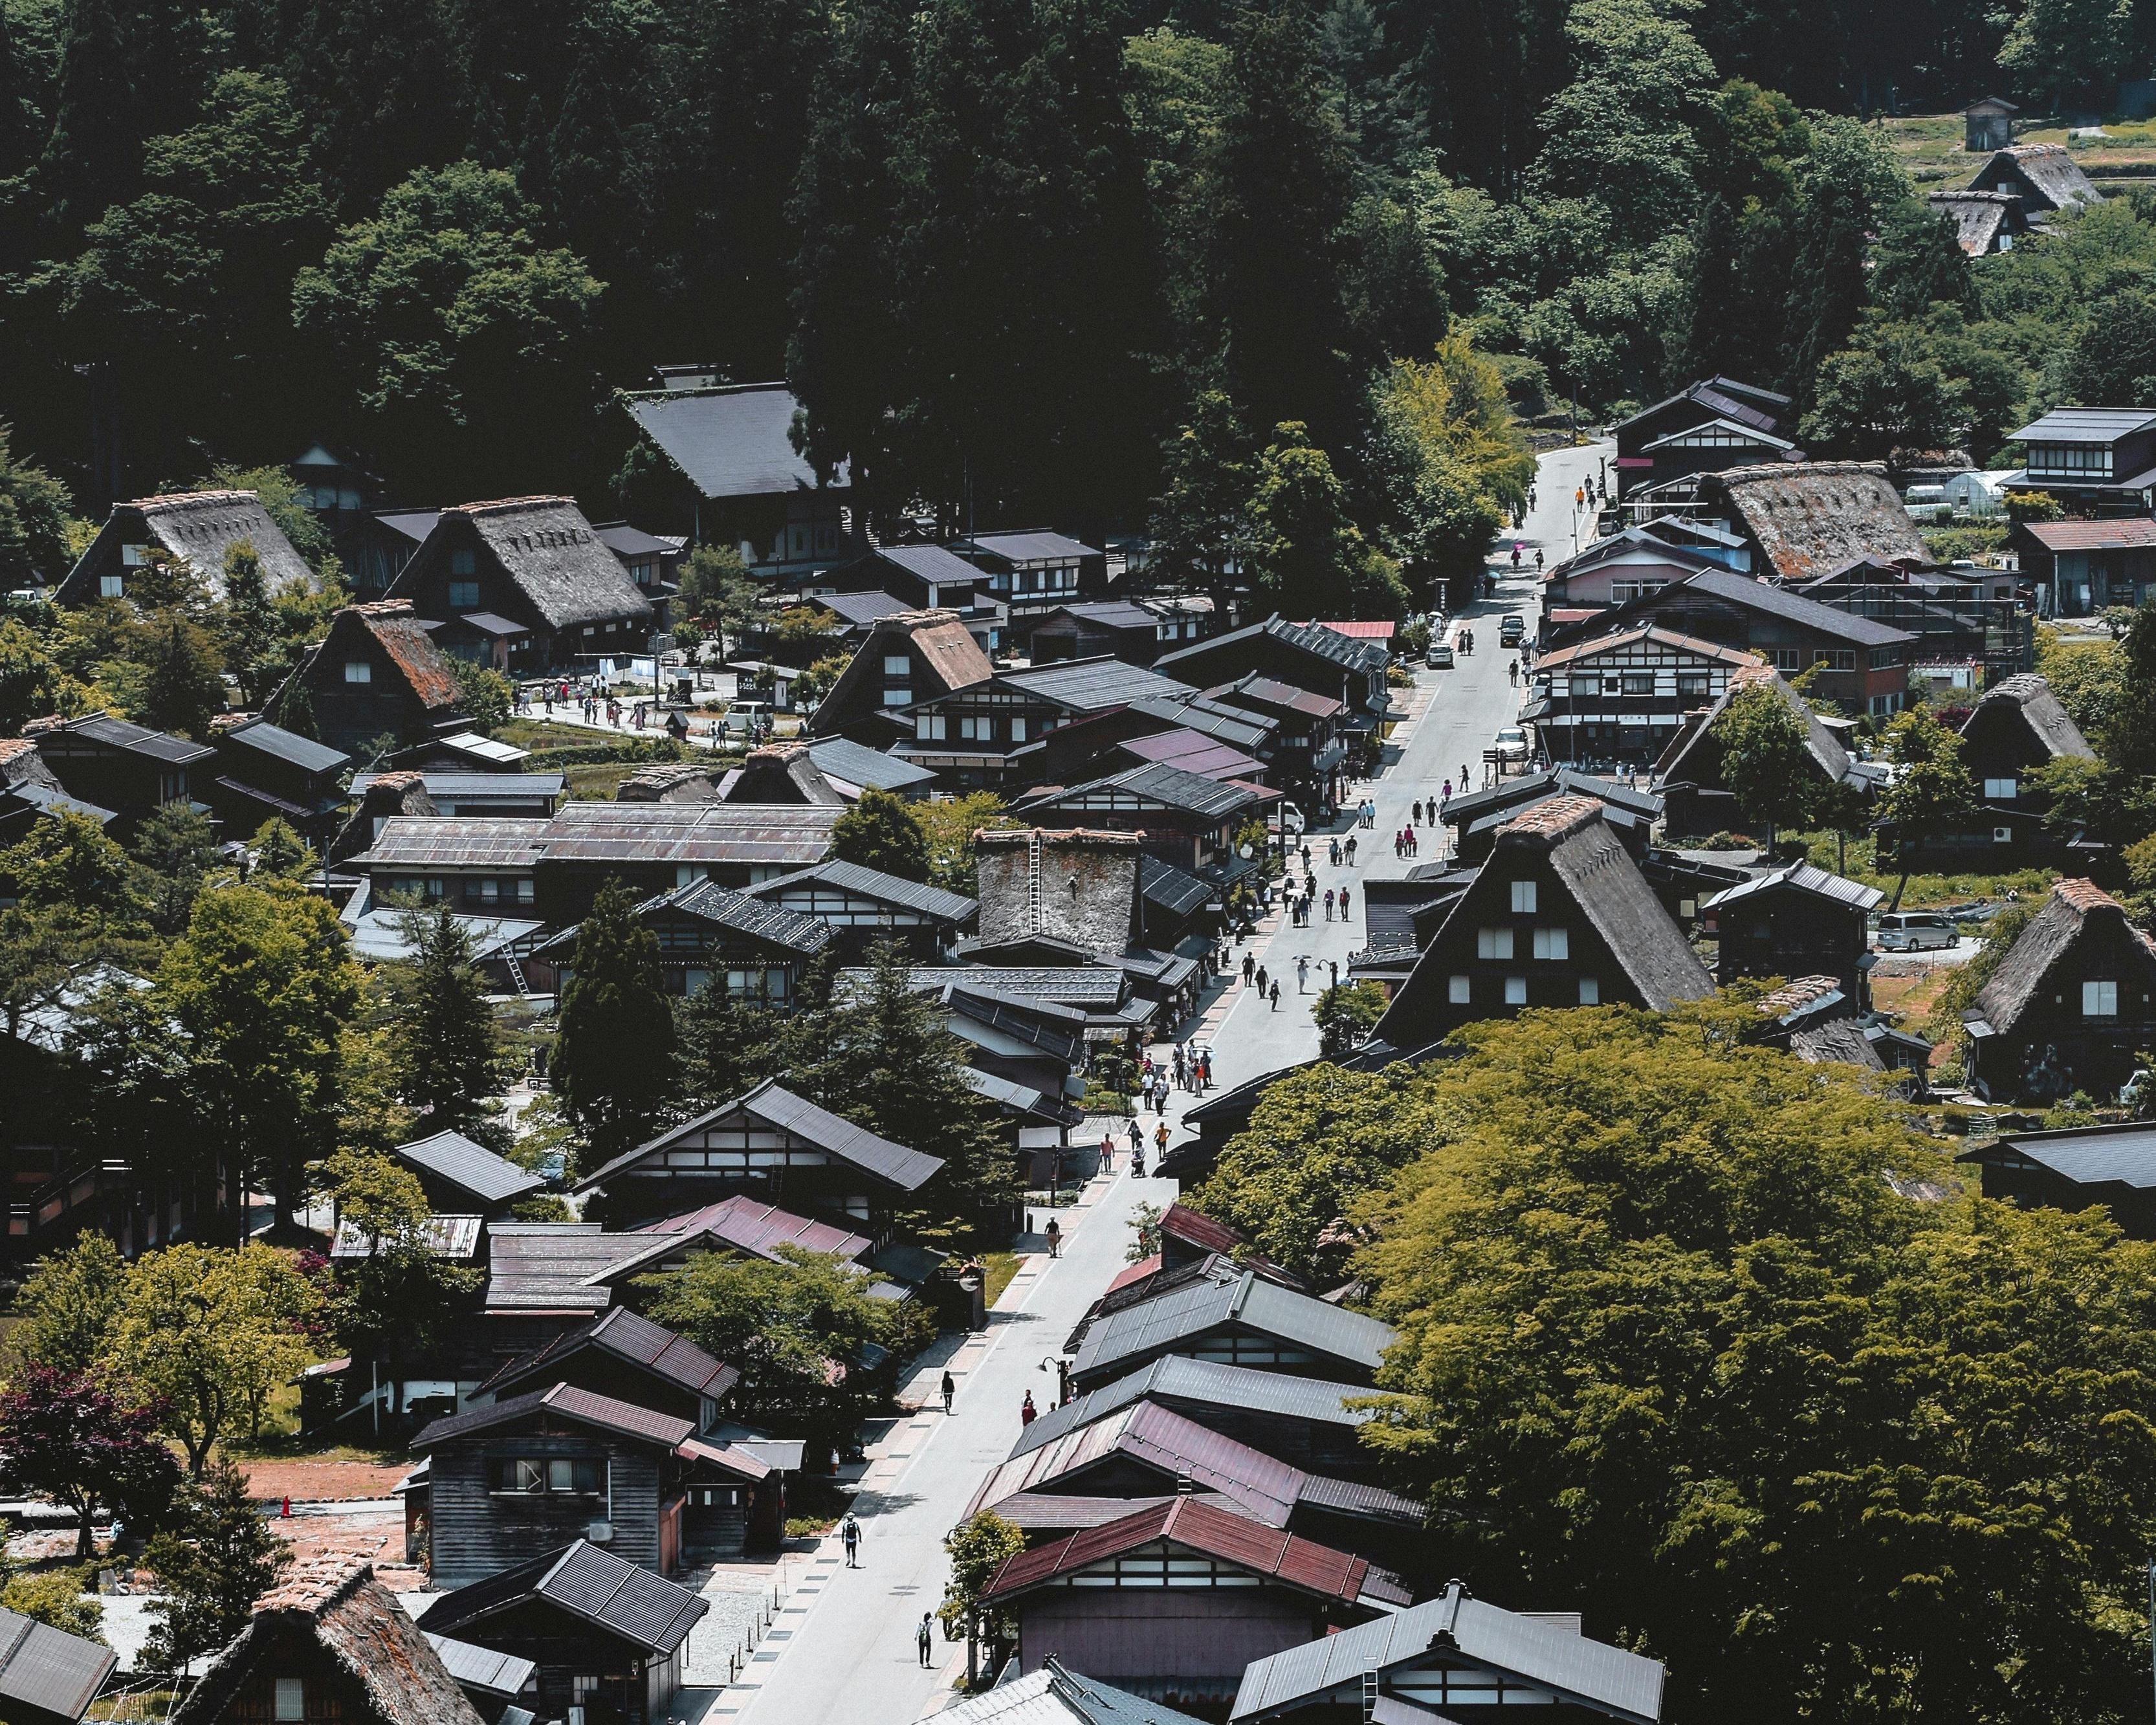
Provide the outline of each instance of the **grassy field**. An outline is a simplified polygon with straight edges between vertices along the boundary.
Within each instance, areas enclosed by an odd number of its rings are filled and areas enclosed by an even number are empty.
[[[1903,910],[1922,909],[1975,899],[1999,899],[2011,891],[2027,897],[2044,894],[2058,875],[2055,870],[2032,868],[1998,873],[1918,873],[1911,875],[1901,902]],[[1805,844],[1808,859],[1813,865],[1878,889],[1892,897],[1900,879],[1897,870],[1874,869],[1869,841],[1848,844],[1843,865],[1837,868],[1837,850],[1835,834],[1815,833],[1786,835]]]
[[[535,752],[550,748],[588,747],[607,740],[603,734],[582,728],[550,723],[543,720],[513,718],[495,727],[494,736],[513,747]]]
[[[1960,114],[1897,117],[1881,121],[1892,151],[1923,191],[1966,185],[1985,158],[1963,148],[1964,132]],[[2112,174],[2127,180],[2156,174],[2156,121],[2127,121],[2105,125],[2106,138],[2071,141],[2065,125],[2037,124],[2015,134],[2016,143],[2066,143],[2085,172],[2098,182]]]
[[[982,1263],[985,1272],[983,1289],[985,1303],[991,1307],[1014,1276],[1022,1261],[1019,1254],[1007,1252],[994,1252],[982,1255]]]
[[[568,796],[572,800],[615,800],[622,781],[639,769],[638,763],[609,762],[567,766],[564,770]]]

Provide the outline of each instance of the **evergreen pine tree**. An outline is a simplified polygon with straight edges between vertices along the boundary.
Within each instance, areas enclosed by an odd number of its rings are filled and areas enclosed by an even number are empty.
[[[52,128],[37,173],[47,226],[63,234],[78,231],[110,206],[132,197],[140,177],[142,135],[130,47],[121,8],[114,0],[74,0],[68,12]]]
[[[255,1508],[246,1475],[229,1460],[220,1460],[205,1470],[200,1489],[179,1499],[176,1525],[151,1539],[145,1559],[158,1577],[162,1592],[148,1609],[157,1621],[143,1652],[151,1670],[175,1671],[190,1659],[221,1649],[252,1621],[254,1602],[274,1586],[291,1559],[290,1548]]]
[[[36,161],[42,139],[31,68],[17,43],[4,8],[0,9],[0,182],[26,173]]]
[[[401,919],[412,955],[393,981],[393,1043],[402,1100],[426,1114],[429,1130],[451,1130],[477,1137],[496,1137],[494,1121],[484,1105],[502,1082],[502,1056],[499,1033],[485,979],[474,963],[472,941],[447,903],[408,913]]]
[[[141,721],[151,727],[199,739],[208,737],[213,716],[225,709],[222,656],[209,633],[174,606],[157,612],[150,621],[143,649],[144,680]]]
[[[609,880],[599,891],[579,930],[571,962],[571,977],[561,996],[558,1032],[552,1067],[552,1079],[568,1117],[585,1135],[597,1159],[605,1160],[641,1141],[656,1124],[675,1090],[673,1017],[661,983],[656,937],[634,918],[634,896],[617,880]]]
[[[1738,224],[1727,200],[1717,192],[1703,197],[1693,225],[1689,275],[1686,283],[1680,373],[1686,379],[1737,372],[1738,332],[1732,325],[1738,312]]]
[[[1819,368],[1827,357],[1845,347],[1861,316],[1866,294],[1865,213],[1853,198],[1838,193],[1820,198],[1808,218],[1791,285],[1786,338],[1789,345],[1783,387],[1799,410],[1810,410]]]

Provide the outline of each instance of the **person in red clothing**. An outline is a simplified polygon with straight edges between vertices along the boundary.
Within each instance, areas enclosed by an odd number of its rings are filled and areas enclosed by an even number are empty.
[[[1029,1389],[1024,1398],[1020,1411],[1022,1427],[1029,1426],[1037,1416],[1037,1410]]]

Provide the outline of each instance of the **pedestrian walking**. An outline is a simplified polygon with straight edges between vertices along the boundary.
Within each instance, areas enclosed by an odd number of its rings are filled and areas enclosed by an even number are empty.
[[[944,1410],[947,1416],[952,1412],[956,1384],[952,1373],[947,1369],[942,1373],[940,1385]]]
[[[1169,1139],[1169,1130],[1164,1120],[1158,1127],[1154,1136],[1158,1157],[1164,1158]]]
[[[1411,811],[1411,824],[1421,824],[1423,812],[1423,803],[1418,799],[1413,803]]]
[[[1143,1138],[1142,1130],[1134,1117],[1128,1124],[1127,1133],[1134,1158],[1142,1157]],[[1142,1164],[1136,1171],[1142,1174]]]
[[[1329,848],[1329,865],[1336,867],[1340,865],[1342,850],[1339,840],[1336,838],[1331,841]]]
[[[1029,1389],[1024,1396],[1019,1414],[1022,1428],[1029,1427],[1037,1417],[1037,1409]]]
[[[916,1630],[916,1636],[921,1668],[927,1668],[930,1666],[932,1645],[932,1613],[925,1611]]]
[[[1312,851],[1306,841],[1301,848],[1301,855],[1306,870],[1311,866],[1312,857]],[[1334,843],[1337,849],[1337,839]]]
[[[1450,778],[1444,781],[1442,788],[1440,807],[1450,803],[1451,799],[1452,789]]]
[[[1344,847],[1344,855],[1347,865],[1352,868],[1354,865],[1358,842],[1351,834]]]
[[[1052,1215],[1046,1224],[1045,1235],[1051,1260],[1059,1259],[1061,1238],[1061,1230],[1059,1223]]]
[[[1328,887],[1325,892],[1323,900],[1324,913],[1329,924],[1332,919],[1332,911],[1335,897],[1334,889]]]
[[[1247,986],[1251,983],[1255,961],[1253,953],[1246,952],[1244,956],[1241,968],[1244,983]]]
[[[1309,962],[1306,956],[1298,956],[1296,965],[1298,981],[1298,994],[1306,993],[1306,985]]]
[[[1264,966],[1259,965],[1255,972],[1255,984],[1257,990],[1261,996],[1265,993],[1267,983],[1267,973]]]
[[[1114,1149],[1113,1134],[1104,1132],[1101,1149],[1101,1168],[1102,1172],[1112,1172]]]
[[[1269,996],[1270,1009],[1277,1012],[1280,997],[1280,989],[1277,979],[1271,985]]]
[[[1469,766],[1464,762],[1460,769],[1459,782],[1463,793],[1466,793],[1471,782]]]
[[[1350,919],[1350,890],[1344,885],[1340,891],[1340,906],[1342,919],[1344,922]]]
[[[1508,664],[1508,683],[1516,686],[1517,683],[1519,672],[1519,665],[1517,660]]]
[[[860,1525],[850,1509],[841,1523],[841,1537],[848,1568],[858,1568],[858,1552],[861,1537]]]

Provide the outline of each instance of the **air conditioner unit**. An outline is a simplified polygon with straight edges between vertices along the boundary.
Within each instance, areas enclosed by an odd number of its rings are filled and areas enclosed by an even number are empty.
[[[610,1543],[613,1537],[614,1531],[611,1522],[603,1519],[589,1523],[586,1537],[591,1543],[603,1545]]]

